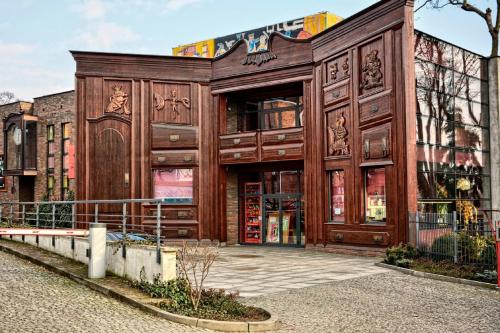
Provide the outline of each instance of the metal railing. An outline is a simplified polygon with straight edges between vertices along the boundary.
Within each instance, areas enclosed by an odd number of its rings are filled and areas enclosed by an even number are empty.
[[[460,265],[471,265],[478,266],[484,269],[493,270],[497,270],[496,249],[494,232],[491,228],[489,222],[484,220],[478,220],[474,222],[462,223],[455,212],[443,214],[441,213],[409,213],[409,243],[414,244],[421,254],[433,260],[438,261],[444,260],[453,262]]]
[[[129,199],[125,200],[90,200],[27,202],[0,202],[0,226],[11,228],[62,229],[88,229],[91,223],[107,223],[107,240],[121,244],[123,257],[126,257],[127,244],[136,243],[155,245],[157,253],[157,260],[160,264],[161,256],[161,247],[166,241],[161,231],[166,227],[162,225],[161,200],[155,199]],[[150,214],[146,215],[141,214],[144,210],[143,205],[147,205]],[[55,247],[55,236],[51,242]],[[74,250],[74,236],[71,243]]]

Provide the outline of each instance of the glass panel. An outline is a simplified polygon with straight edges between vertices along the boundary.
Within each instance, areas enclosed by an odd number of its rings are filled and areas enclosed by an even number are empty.
[[[465,147],[472,148],[480,150],[489,150],[489,131],[483,128],[466,125],[459,125],[458,123],[455,127],[455,145],[458,147]]]
[[[345,222],[345,210],[344,206],[345,188],[344,181],[345,183],[345,174],[343,170],[331,171],[330,176],[330,220],[333,222]]]
[[[69,139],[71,136],[71,123],[67,123],[63,124],[63,139]]]
[[[276,129],[280,128],[280,118],[281,114],[278,112],[267,112],[263,114],[264,120],[264,129]]]
[[[69,186],[69,179],[67,175],[63,175],[62,180],[62,185],[63,189],[67,189]]]
[[[36,122],[32,121],[27,121],[25,124],[24,159],[24,169],[36,169],[36,160],[37,158],[36,153],[37,127]]]
[[[475,200],[484,199],[489,199],[490,187],[490,179],[488,176],[474,175],[465,175],[457,177],[456,186],[456,198],[463,199],[477,199]]]
[[[265,206],[266,235],[266,243],[279,243],[280,236],[279,219],[279,199],[275,198],[265,198],[264,202]]]
[[[47,128],[47,140],[49,141],[53,141],[54,139],[54,125],[48,125]]]
[[[3,155],[0,155],[0,189],[5,189],[5,185],[4,168],[4,159]]]
[[[48,142],[48,154],[50,155],[54,155],[55,153],[55,144],[52,140],[51,142]]]
[[[436,190],[435,181],[435,180],[433,176],[433,173],[425,172],[426,173],[419,172],[417,175],[417,181],[418,189],[417,193],[418,199],[423,199],[434,198],[436,195],[435,188]]]
[[[386,222],[386,189],[385,168],[370,168],[366,169],[365,178],[365,196],[366,218],[366,223],[375,222]]]
[[[22,165],[22,131],[17,125],[13,125],[9,127],[7,135],[7,163],[6,168],[9,170],[17,170],[21,169]]]
[[[298,231],[296,227],[297,225],[297,205],[298,201],[294,198],[292,199],[282,199],[282,224],[283,244],[288,244],[295,245],[297,242],[297,233]]]
[[[424,145],[417,145],[417,171],[439,171],[451,170],[453,167],[453,150],[445,148],[432,147]]]
[[[474,102],[459,98],[455,98],[455,121],[472,125],[488,126],[489,113],[488,106]]]
[[[69,168],[69,155],[64,155],[63,158],[63,170],[68,170]]]
[[[157,170],[154,170],[153,175],[154,199],[162,199],[165,203],[178,204],[192,204],[193,200],[193,169],[161,169]]]
[[[54,176],[50,175],[49,175],[47,179],[47,188],[49,189],[53,189],[54,185]]]
[[[417,117],[417,141],[423,143],[436,144],[444,146],[448,146],[452,145],[453,135],[453,123],[433,118],[422,116],[419,117]]]
[[[55,160],[54,156],[49,156],[47,160],[47,165],[48,169],[54,169],[55,164]]]
[[[463,151],[457,149],[455,152],[456,170],[461,173],[480,174],[489,174],[490,172],[489,164],[490,158],[489,154],[477,151]]]

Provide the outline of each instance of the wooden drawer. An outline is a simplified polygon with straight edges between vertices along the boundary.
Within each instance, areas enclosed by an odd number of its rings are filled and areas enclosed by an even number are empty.
[[[391,236],[389,232],[363,231],[350,231],[346,230],[330,229],[328,233],[328,238],[329,242],[334,243],[360,244],[365,245],[390,246],[391,242]]]
[[[165,222],[161,224],[161,231],[162,237],[169,238],[197,238],[198,225],[198,221],[184,221],[186,222],[179,221]],[[152,234],[156,234],[156,222],[151,220],[146,220],[143,225],[144,231]]]
[[[182,148],[196,148],[198,144],[197,133],[197,127],[187,126],[181,126],[158,124],[152,124],[152,149]]]
[[[303,143],[297,143],[295,144],[291,144],[275,146],[263,146],[261,156],[262,161],[273,161],[290,160],[294,160],[303,159]]]
[[[360,123],[366,123],[372,121],[381,119],[389,116],[392,114],[391,105],[391,93],[384,93],[383,95],[379,94],[366,99],[360,100],[359,111],[360,119]]]
[[[261,132],[261,141],[262,145],[276,145],[294,143],[302,143],[304,139],[303,128],[302,127],[298,128],[294,128],[274,130],[270,130]]]
[[[161,151],[153,151],[151,159],[153,166],[163,166],[186,165],[198,165],[198,150],[163,150]]]
[[[220,150],[220,160],[222,164],[228,164],[249,163],[258,162],[258,154],[257,147],[251,147],[249,148],[244,148],[232,149]]]
[[[362,146],[363,150],[362,159],[363,162],[370,160],[379,159],[389,159],[391,154],[391,125],[392,124],[388,123],[374,128],[369,129],[362,132]]]
[[[349,98],[350,96],[349,81],[345,82],[347,83],[338,84],[324,88],[324,103],[325,105],[329,105],[337,103],[345,100]]]
[[[173,207],[175,206],[170,207],[162,206],[161,211],[161,220],[197,220],[197,207]],[[157,210],[155,206],[151,206],[149,207],[145,207],[144,213],[148,220],[156,219]]]
[[[220,136],[220,149],[238,148],[242,147],[257,146],[257,132],[250,132],[248,133],[240,133]]]

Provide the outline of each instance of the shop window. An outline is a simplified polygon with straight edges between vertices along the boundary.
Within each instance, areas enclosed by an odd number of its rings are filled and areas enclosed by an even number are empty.
[[[71,136],[71,123],[63,123],[62,126],[61,158],[62,162],[61,167],[61,197],[64,198],[69,190],[69,159],[70,157],[69,152]]]
[[[55,148],[54,125],[48,125],[47,128],[47,185],[47,195],[51,197],[54,193],[54,184],[55,180],[54,176],[55,158]]]
[[[154,199],[161,199],[164,203],[171,204],[193,204],[193,169],[186,168],[178,169],[173,168],[171,169],[157,169],[153,170],[153,179]]]
[[[365,189],[365,193],[366,223],[386,223],[386,174],[384,166],[379,168],[367,168],[365,171],[365,177],[364,181]]]
[[[344,170],[336,170],[329,172],[329,192],[330,214],[329,218],[330,222],[339,223],[345,222],[345,174]]]

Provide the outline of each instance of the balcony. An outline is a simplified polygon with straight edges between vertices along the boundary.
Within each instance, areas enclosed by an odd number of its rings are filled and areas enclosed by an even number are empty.
[[[35,176],[37,172],[37,125],[38,117],[28,114],[20,113],[10,115],[4,119],[4,145],[5,175],[15,176],[13,175]]]
[[[222,135],[219,136],[220,158],[220,163],[226,165],[248,163],[265,162],[295,160],[302,160],[304,155],[304,140],[303,127],[290,128],[267,130],[262,130]]]

